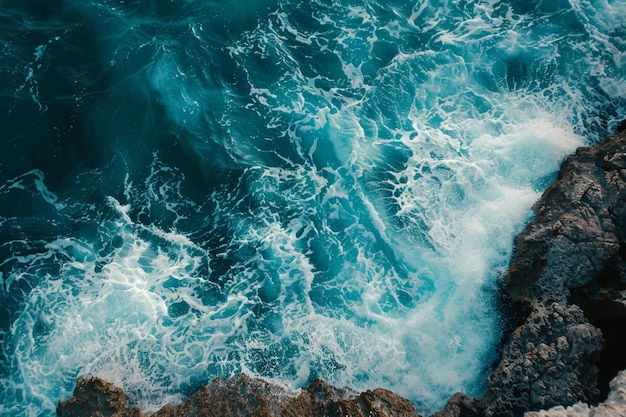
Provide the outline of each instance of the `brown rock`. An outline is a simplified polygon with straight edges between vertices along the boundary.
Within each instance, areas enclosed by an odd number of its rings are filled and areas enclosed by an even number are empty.
[[[90,377],[86,378],[80,377],[71,398],[65,402],[59,401],[57,408],[57,415],[64,417],[144,417],[137,408],[127,409],[127,400],[124,391],[101,379],[96,377]]]
[[[258,417],[272,416],[280,405],[288,395],[285,389],[260,379],[250,378],[242,374],[237,376],[225,379],[218,378],[212,381],[206,386],[201,387],[186,401],[177,406],[170,405],[165,407],[153,414],[154,417],[185,417],[189,416],[216,417],[228,416],[237,417],[251,416]]]
[[[358,395],[347,389],[339,389],[319,380],[314,381],[297,395],[285,388],[257,378],[250,378],[243,374],[225,379],[219,378],[200,388],[186,401],[177,405],[167,405],[152,415],[152,417],[340,417],[419,417],[411,403],[391,392],[383,389],[368,390]],[[58,406],[57,413],[60,417],[144,417],[137,408],[129,409],[123,391],[100,379],[95,378],[79,378],[73,397]]]
[[[320,380],[316,380],[296,398],[288,402],[286,406],[278,415],[282,417],[294,416],[318,416],[341,417],[345,416],[364,417],[389,417],[393,416],[412,417],[419,417],[410,401],[399,396],[388,390],[380,388],[363,392],[356,396],[349,390],[339,390]],[[300,413],[302,403],[314,405],[310,408],[322,413],[314,414]]]

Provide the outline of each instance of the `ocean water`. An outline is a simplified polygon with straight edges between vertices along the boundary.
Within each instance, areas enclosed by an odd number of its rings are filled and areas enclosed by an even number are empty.
[[[361,390],[384,386],[410,399],[422,414],[434,412],[456,391],[481,395],[501,337],[502,321],[496,308],[497,278],[510,261],[513,238],[530,218],[532,205],[552,180],[564,156],[613,132],[626,113],[626,2],[621,0],[466,1],[332,0],[0,0],[0,416],[53,416],[57,400],[69,397],[78,375],[98,375],[126,389],[132,403],[150,411],[181,398],[212,378],[244,372],[299,389],[315,378]]]

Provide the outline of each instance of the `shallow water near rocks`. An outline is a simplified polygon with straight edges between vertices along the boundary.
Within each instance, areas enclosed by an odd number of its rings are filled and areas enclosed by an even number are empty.
[[[52,416],[58,399],[69,397],[78,374],[96,374],[124,388],[133,403],[150,412],[215,377],[243,372],[298,388],[317,378],[362,390],[382,386],[410,399],[423,414],[438,410],[456,390],[479,396],[499,341],[501,322],[495,307],[496,279],[510,260],[513,237],[531,216],[531,206],[554,177],[561,160],[578,146],[589,144],[614,131],[626,111],[625,3],[596,1],[290,1],[52,1],[45,4],[0,0],[0,143],[0,415]]]

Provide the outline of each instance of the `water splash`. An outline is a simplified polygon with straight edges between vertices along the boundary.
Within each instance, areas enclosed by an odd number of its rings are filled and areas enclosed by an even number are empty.
[[[134,404],[151,411],[213,377],[245,372],[299,388],[315,377],[360,389],[383,386],[411,399],[423,414],[437,410],[456,390],[479,396],[499,338],[499,320],[494,304],[495,280],[510,258],[513,237],[530,215],[530,207],[553,178],[563,156],[613,130],[624,111],[623,24],[614,18],[622,5],[590,2],[505,3],[496,1],[391,3],[265,1],[234,16],[235,2],[219,5],[187,0],[165,5],[137,5],[107,2],[68,3],[66,13],[48,21],[46,38],[59,41],[25,46],[2,32],[4,45],[48,63],[46,75],[38,78],[38,101],[48,109],[37,116],[46,149],[54,149],[52,161],[28,154],[8,164],[0,186],[2,275],[0,346],[2,415],[52,415],[57,399],[68,396],[77,374],[94,373],[124,387]],[[55,70],[66,75],[63,58],[72,54],[89,24],[99,60],[82,64],[64,95],[52,94]],[[67,123],[82,127],[81,134],[58,126],[70,100],[82,103]],[[81,158],[69,137],[97,155]],[[9,22],[22,22],[8,11],[0,16]],[[10,119],[15,126],[32,126],[23,119]],[[12,103],[20,112],[32,101]],[[45,166],[29,167],[31,159]]]

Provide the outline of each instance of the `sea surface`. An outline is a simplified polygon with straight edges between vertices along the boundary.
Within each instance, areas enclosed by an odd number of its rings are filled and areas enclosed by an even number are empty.
[[[126,389],[132,404],[151,412],[170,401],[178,401],[208,380],[244,372],[298,389],[316,378],[359,390],[384,387],[410,399],[422,414],[434,412],[456,391],[480,396],[498,349],[503,322],[496,307],[498,277],[511,261],[513,238],[532,216],[531,206],[555,178],[560,162],[579,146],[592,144],[613,131],[626,114],[626,0],[434,0],[0,0],[0,416],[54,416],[57,400],[69,398],[78,375],[98,375]]]

